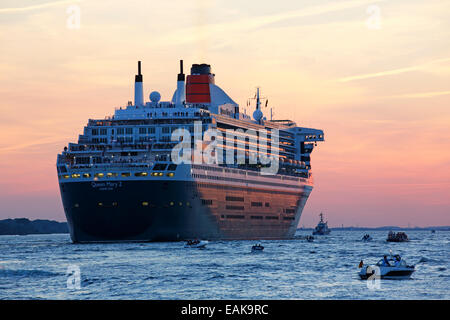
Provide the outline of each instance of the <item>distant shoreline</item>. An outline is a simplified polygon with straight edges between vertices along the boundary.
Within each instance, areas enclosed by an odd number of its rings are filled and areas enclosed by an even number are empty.
[[[65,234],[69,233],[67,222],[60,222],[52,220],[40,219],[34,220],[30,220],[26,218],[16,218],[14,219],[8,219],[0,220],[0,235],[18,235],[41,234]],[[401,231],[399,230],[407,231],[429,231],[433,230],[440,231],[450,231],[450,226],[413,227],[408,228],[404,228],[396,226],[384,226],[380,227],[335,227],[330,229],[334,231]],[[297,228],[297,231],[311,231],[315,228]]]
[[[330,228],[331,230],[338,231],[394,231],[400,231],[404,230],[417,231],[429,231],[433,230],[438,231],[450,231],[450,226],[441,226],[419,227],[408,227],[388,226],[384,226],[380,227],[334,227]],[[297,231],[310,231],[314,230],[314,228],[297,228]]]
[[[40,234],[64,234],[69,233],[68,226],[66,222],[59,222],[51,220],[40,219],[36,220],[30,220],[26,218],[18,218],[14,219],[8,219],[0,220],[0,235],[17,235]]]

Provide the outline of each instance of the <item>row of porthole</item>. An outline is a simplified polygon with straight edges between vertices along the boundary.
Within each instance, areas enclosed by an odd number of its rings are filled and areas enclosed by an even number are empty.
[[[112,205],[114,207],[115,207],[119,204],[116,202],[112,202],[111,206]],[[99,202],[98,205],[100,207],[101,207],[105,205],[101,202]],[[78,204],[76,204],[75,207],[78,207]]]
[[[177,203],[179,207],[183,206],[183,202],[178,202],[178,203],[171,201],[170,203],[169,201],[169,206],[175,206]],[[149,202],[144,201],[143,203],[142,201],[142,206],[154,206],[154,205],[149,203]],[[190,202],[186,202],[186,206],[190,207],[191,206]]]
[[[153,205],[146,201],[144,201],[141,203],[143,207],[147,207],[149,206],[153,207],[156,205]],[[97,205],[97,206],[102,207],[106,205],[102,202],[98,202]],[[173,207],[174,205],[175,207],[175,203],[176,202],[173,201],[169,202],[169,206]],[[117,202],[110,203],[113,207],[117,207]],[[186,202],[186,206],[190,208],[191,204],[188,200],[188,202]],[[176,203],[179,204],[177,205],[181,207],[183,206],[183,202],[179,201],[181,202]],[[75,203],[74,207],[77,208],[80,206],[78,203]]]
[[[70,175],[69,174],[61,175],[61,178],[66,179],[70,178],[68,177],[75,178],[90,178],[92,175],[89,173],[85,173],[81,174],[77,173],[74,173]],[[137,177],[144,177],[148,175],[148,173],[146,172],[136,172],[134,175]],[[154,177],[159,176],[163,176],[164,174],[163,172],[153,172],[149,175]],[[119,173],[106,173],[106,177],[110,178],[111,177],[118,177]],[[94,176],[96,178],[101,178],[105,177],[105,173],[95,173]],[[130,177],[132,173],[126,172],[120,174],[123,177]],[[171,172],[169,172],[165,175],[168,177],[173,177],[175,173]]]
[[[308,135],[310,136],[305,136],[306,139],[316,139],[316,135]],[[320,140],[321,139],[323,138],[323,135],[320,135],[318,136]]]
[[[246,215],[221,215],[221,218],[224,219],[248,219],[244,216]],[[265,216],[265,220],[279,220],[279,217],[277,216]],[[250,219],[259,220],[263,220],[264,218],[264,216],[251,216]],[[295,220],[295,218],[287,217],[283,217],[283,220]]]
[[[145,207],[149,206],[153,207],[156,205],[150,203],[146,201],[144,201],[140,204]],[[169,201],[169,206],[175,206],[176,204],[175,202],[171,201],[170,203]],[[104,203],[99,201],[97,205],[100,207],[104,206]],[[119,204],[116,202],[112,202],[112,206],[116,206]],[[177,202],[178,206],[183,206],[183,202]],[[189,207],[191,206],[190,202],[186,202],[186,204],[185,205]],[[78,203],[73,206],[78,207],[79,207],[79,205]]]

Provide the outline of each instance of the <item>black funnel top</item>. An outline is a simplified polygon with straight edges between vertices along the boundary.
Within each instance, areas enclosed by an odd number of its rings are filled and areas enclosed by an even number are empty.
[[[138,61],[138,73],[135,77],[135,82],[142,82],[143,80],[143,78],[141,72],[141,61]]]
[[[185,81],[185,76],[183,72],[183,60],[180,60],[180,73],[178,74],[177,81]]]
[[[211,74],[211,66],[208,64],[193,64],[191,68],[191,75],[195,74],[206,75]]]

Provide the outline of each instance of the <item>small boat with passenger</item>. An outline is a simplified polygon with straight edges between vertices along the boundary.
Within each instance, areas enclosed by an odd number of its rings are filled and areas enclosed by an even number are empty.
[[[392,242],[407,242],[410,240],[405,232],[398,232],[396,233],[392,231],[391,230],[388,234],[387,240],[385,241]]]
[[[359,266],[360,270],[359,275],[361,279],[368,279],[370,276],[372,280],[377,278],[381,279],[409,279],[415,271],[415,265],[408,265],[405,260],[404,261],[400,255],[386,255],[378,261],[376,265],[367,265],[361,260]]]
[[[253,244],[251,251],[254,252],[262,252],[264,250],[264,246],[263,246],[260,244],[255,244],[254,246]]]
[[[184,247],[187,248],[205,248],[208,243],[208,241],[204,240],[200,240],[197,239],[193,240],[189,240],[185,243]]]

